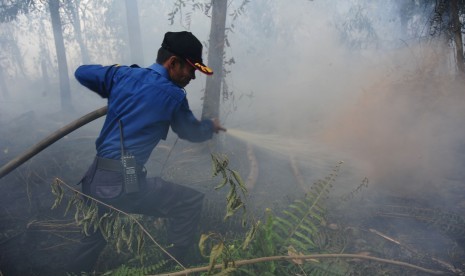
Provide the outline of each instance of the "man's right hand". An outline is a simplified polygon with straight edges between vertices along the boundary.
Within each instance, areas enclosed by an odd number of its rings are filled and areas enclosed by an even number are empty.
[[[220,123],[219,119],[215,118],[213,120],[212,118],[213,125],[213,129],[215,133],[219,133],[219,131],[225,131],[226,133],[226,128],[223,127]]]

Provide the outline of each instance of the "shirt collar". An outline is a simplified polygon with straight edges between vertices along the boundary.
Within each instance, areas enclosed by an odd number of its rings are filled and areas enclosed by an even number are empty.
[[[149,69],[153,70],[158,73],[162,76],[168,79],[169,79],[169,75],[168,72],[165,67],[164,68],[161,64],[155,63],[148,67]]]

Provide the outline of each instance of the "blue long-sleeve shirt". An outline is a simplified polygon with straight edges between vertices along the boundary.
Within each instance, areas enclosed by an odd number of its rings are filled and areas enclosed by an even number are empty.
[[[161,139],[165,140],[170,126],[179,137],[194,142],[200,142],[210,139],[213,134],[213,124],[211,120],[204,120],[200,121],[195,118],[189,107],[185,91],[170,81],[167,70],[161,65],[156,63],[147,68],[134,67],[114,65],[110,66],[94,65],[82,65],[75,71],[75,77],[80,83],[101,96],[108,99],[108,114],[96,143],[97,155],[104,158],[119,159],[121,155],[120,130],[119,121],[122,122],[124,150],[135,155],[137,162],[141,165],[145,164],[154,148]]]

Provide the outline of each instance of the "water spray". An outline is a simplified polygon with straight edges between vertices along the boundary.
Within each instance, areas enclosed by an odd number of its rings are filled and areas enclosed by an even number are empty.
[[[299,139],[281,136],[274,134],[263,134],[246,131],[238,129],[232,129],[228,128],[228,132],[226,133],[235,138],[251,144],[268,152],[286,156],[291,155],[305,157],[316,157],[315,153],[322,157],[320,154],[327,151],[323,145],[308,139]]]
[[[256,133],[238,129],[234,129],[228,128],[228,132],[225,134],[249,144],[267,154],[273,154],[273,158],[280,158],[289,159],[290,162],[296,166],[299,164],[304,167],[312,171],[312,176],[316,178],[325,176],[336,165],[343,160],[340,159],[347,156],[342,156],[340,152],[336,153],[332,150],[326,147],[325,144],[310,138],[306,139],[300,139],[282,136],[274,134]]]

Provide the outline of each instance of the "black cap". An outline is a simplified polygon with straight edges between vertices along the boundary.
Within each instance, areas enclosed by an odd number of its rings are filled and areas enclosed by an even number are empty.
[[[208,75],[212,75],[213,73],[212,69],[207,66],[203,64],[202,55],[202,50],[203,48],[201,42],[190,32],[184,31],[179,32],[167,32],[164,37],[161,47],[165,49],[176,55],[185,59],[188,63],[201,72]]]

